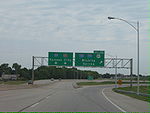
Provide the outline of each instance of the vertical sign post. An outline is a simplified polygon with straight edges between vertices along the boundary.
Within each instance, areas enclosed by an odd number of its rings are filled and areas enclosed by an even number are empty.
[[[32,85],[34,81],[34,56],[32,56]]]

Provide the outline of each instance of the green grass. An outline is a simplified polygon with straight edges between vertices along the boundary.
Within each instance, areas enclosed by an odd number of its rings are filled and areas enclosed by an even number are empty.
[[[140,77],[139,80],[146,81],[144,80],[150,81],[150,76],[145,76],[147,77]],[[122,78],[122,80],[130,80],[130,78]],[[132,78],[132,80],[137,81],[137,78]]]
[[[114,82],[112,81],[107,81],[103,82],[79,82],[76,84],[80,86],[89,85],[99,85],[110,84],[114,84]]]
[[[134,98],[145,101],[150,102],[150,97],[143,96],[135,94],[128,94],[120,92],[118,92],[116,92],[127,96],[131,96],[130,97]],[[113,92],[114,90],[116,93],[115,89],[118,89],[128,91],[132,91],[136,92],[137,90],[137,86],[133,86],[132,88],[130,87],[125,87],[117,88],[113,88]],[[140,93],[150,94],[150,86],[140,86],[139,89],[140,89]]]
[[[3,82],[5,81],[0,81],[0,85],[1,84],[13,85],[17,85],[27,83],[27,81],[9,81]]]
[[[126,94],[118,92],[121,94],[134,98],[144,101],[150,102],[150,97],[143,96],[135,94]]]
[[[106,81],[102,82],[78,82],[77,85],[81,86],[94,85],[104,85],[111,84],[115,84],[115,82],[113,81]],[[148,84],[148,82],[139,82],[142,84]],[[130,82],[123,82],[123,84],[130,84]],[[133,84],[136,84],[138,82],[133,82]]]
[[[139,89],[140,92],[143,93],[149,94],[150,92],[150,87],[148,86],[140,86]],[[132,88],[130,87],[121,87],[116,89],[118,89],[128,91],[132,91],[136,92],[137,90],[137,86],[133,86]]]

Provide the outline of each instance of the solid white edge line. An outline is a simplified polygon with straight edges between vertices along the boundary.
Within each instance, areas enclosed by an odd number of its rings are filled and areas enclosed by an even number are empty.
[[[40,103],[35,103],[35,104],[30,107],[34,107]]]
[[[107,88],[103,88],[102,93],[105,98],[112,104],[116,107],[123,112],[127,112],[121,108],[117,105],[112,102],[104,93],[104,90]]]

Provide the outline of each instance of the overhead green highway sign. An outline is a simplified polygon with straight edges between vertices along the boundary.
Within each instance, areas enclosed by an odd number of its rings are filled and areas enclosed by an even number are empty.
[[[73,53],[69,52],[49,52],[48,55],[48,65],[53,66],[73,66]]]
[[[105,52],[103,51],[94,51],[94,53],[75,53],[75,66],[79,66],[94,67],[103,67],[104,66],[104,62]]]

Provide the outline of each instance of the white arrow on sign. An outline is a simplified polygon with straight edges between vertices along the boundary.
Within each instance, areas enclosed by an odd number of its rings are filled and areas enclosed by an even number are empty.
[[[102,61],[99,63],[102,64],[104,62]]]

